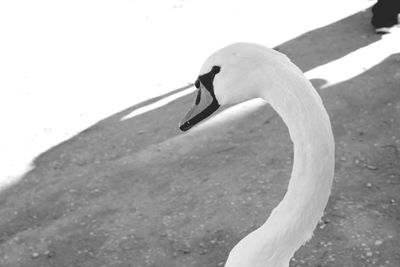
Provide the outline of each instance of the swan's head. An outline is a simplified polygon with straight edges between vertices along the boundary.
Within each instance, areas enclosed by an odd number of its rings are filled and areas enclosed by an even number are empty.
[[[236,44],[224,48],[218,51],[209,57],[203,65],[195,85],[197,89],[197,95],[193,105],[181,122],[179,127],[182,131],[186,131],[201,121],[209,117],[222,106],[226,105],[239,103],[260,96],[258,90],[263,79],[259,74],[260,55],[255,52],[260,47],[253,47],[249,45],[244,46],[240,44]]]

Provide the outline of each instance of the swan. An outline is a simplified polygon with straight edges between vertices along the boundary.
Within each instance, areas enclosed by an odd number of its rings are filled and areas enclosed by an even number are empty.
[[[319,95],[298,67],[293,64],[284,54],[259,44],[245,43],[235,43],[217,51],[207,58],[201,68],[199,76],[195,83],[197,90],[197,95],[193,106],[184,117],[179,126],[182,131],[186,131],[215,112],[221,106],[238,103],[255,98],[261,98],[268,102],[281,117],[287,126],[294,146],[294,159],[292,172],[287,191],[279,204],[275,207],[266,221],[258,228],[246,236],[235,245],[228,256],[225,267],[287,267],[294,253],[307,241],[311,238],[313,231],[322,216],[330,194],[334,173],[334,140],[330,120]]]

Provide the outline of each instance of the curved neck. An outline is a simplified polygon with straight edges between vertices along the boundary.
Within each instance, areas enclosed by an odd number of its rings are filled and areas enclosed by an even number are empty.
[[[294,159],[293,168],[287,191],[283,199],[273,211],[267,221],[259,228],[247,236],[236,245],[229,256],[226,266],[256,267],[267,266],[276,267],[289,266],[289,262],[295,251],[309,239],[318,222],[322,216],[329,197],[334,171],[334,141],[329,118],[320,98],[316,91],[296,66],[289,62],[289,67],[275,70],[285,80],[272,78],[264,83],[269,85],[268,89],[259,94],[267,100],[282,118],[287,126],[294,145]]]

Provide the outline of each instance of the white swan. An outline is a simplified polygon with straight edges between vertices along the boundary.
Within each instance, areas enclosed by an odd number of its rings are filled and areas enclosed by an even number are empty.
[[[254,98],[260,97],[269,102],[286,123],[294,146],[294,163],[290,181],[284,198],[272,212],[264,224],[241,240],[231,251],[224,267],[287,267],[296,250],[311,238],[314,229],[322,216],[329,197],[334,171],[334,141],[329,117],[317,92],[303,74],[285,55],[257,44],[237,43],[226,47],[214,53],[206,60],[201,69],[196,85],[198,92],[194,106],[189,111],[180,125],[180,129],[184,131],[211,115],[219,106],[240,102]]]

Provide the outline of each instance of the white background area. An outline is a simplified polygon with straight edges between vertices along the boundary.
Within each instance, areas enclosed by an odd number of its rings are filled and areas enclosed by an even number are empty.
[[[14,0],[0,2],[0,114],[1,118],[0,155],[0,186],[9,183],[25,172],[33,159],[39,154],[104,118],[144,100],[181,87],[193,82],[205,58],[215,50],[234,42],[256,42],[272,47],[313,29],[332,23],[372,5],[375,1],[359,0],[318,1],[314,0],[292,1],[264,1],[158,0],[105,0],[33,1]],[[390,54],[389,51],[377,59],[369,57],[368,64],[372,66]],[[324,79],[324,70],[321,65],[316,76]],[[325,78],[333,83],[332,79],[349,79],[335,76]],[[332,75],[332,68],[328,69],[327,75]],[[340,62],[335,62],[340,70]],[[361,64],[353,64],[356,69]]]

